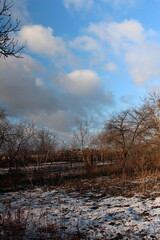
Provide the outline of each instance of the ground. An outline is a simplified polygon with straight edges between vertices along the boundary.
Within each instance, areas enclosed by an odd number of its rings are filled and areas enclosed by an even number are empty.
[[[75,234],[77,231],[81,234],[79,239],[160,239],[160,198],[159,185],[158,181],[155,188],[155,179],[150,180],[146,179],[143,183],[138,180],[134,180],[117,181],[117,179],[110,179],[106,177],[100,177],[93,180],[82,180],[77,183],[73,182],[62,186],[52,187],[46,186],[39,188],[34,188],[29,190],[5,193],[0,195],[0,210],[3,215],[7,208],[7,206],[14,215],[20,209],[21,213],[27,222],[26,233],[30,239],[33,239],[33,233],[38,225],[38,229],[48,226],[54,226],[61,231],[61,239],[66,239],[67,232]],[[47,239],[52,239],[49,234]]]

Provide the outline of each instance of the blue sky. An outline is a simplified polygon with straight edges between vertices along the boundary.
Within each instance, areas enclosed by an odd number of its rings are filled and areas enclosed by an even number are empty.
[[[1,74],[0,81],[0,102],[4,106],[16,117],[21,119],[28,120],[40,125],[47,127],[60,134],[65,135],[70,133],[76,117],[91,117],[97,124],[107,118],[108,114],[116,111],[120,111],[129,107],[139,102],[139,98],[151,91],[159,91],[160,85],[160,0],[42,0],[13,0],[13,18],[21,19],[21,31],[16,34],[19,43],[27,42],[27,46],[23,54],[23,59],[10,58],[6,60],[0,59],[0,70]]]

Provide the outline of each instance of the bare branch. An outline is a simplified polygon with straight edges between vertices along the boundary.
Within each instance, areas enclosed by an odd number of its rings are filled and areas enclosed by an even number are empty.
[[[18,46],[18,41],[13,38],[15,37],[12,37],[12,33],[14,33],[18,31],[20,31],[19,24],[20,26],[20,21],[17,19],[15,23],[13,23],[12,15],[10,11],[13,6],[12,2],[8,3],[7,4],[7,0],[0,0],[0,57],[5,56],[3,57],[13,56],[17,58],[21,58],[21,51],[25,48],[26,44],[27,43],[25,43],[20,46]]]

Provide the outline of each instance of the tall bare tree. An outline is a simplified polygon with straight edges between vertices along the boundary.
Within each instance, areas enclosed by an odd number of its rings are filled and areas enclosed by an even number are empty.
[[[7,0],[0,0],[0,57],[5,56],[3,57],[13,56],[17,58],[20,58],[21,56],[20,54],[22,49],[25,47],[25,44],[18,46],[18,40],[17,42],[13,36],[13,32],[14,33],[20,30],[19,26],[20,24],[20,22],[17,18],[14,24],[14,22],[12,16],[11,10],[13,6],[12,2],[7,2]]]
[[[75,124],[74,139],[76,144],[74,145],[77,145],[83,152],[84,148],[85,148],[89,146],[91,136],[90,135],[90,127],[89,120],[87,119],[81,119],[77,117],[75,120]]]

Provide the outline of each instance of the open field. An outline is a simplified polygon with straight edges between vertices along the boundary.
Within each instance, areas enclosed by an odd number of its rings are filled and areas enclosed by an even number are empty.
[[[154,176],[148,178],[133,180],[109,178],[104,176],[91,179],[85,179],[77,181],[66,182],[63,186],[53,186],[35,187],[29,190],[25,190],[13,192],[4,193],[0,195],[1,203],[0,207],[1,211],[1,239],[10,239],[4,237],[7,233],[16,236],[12,239],[160,239],[160,190],[159,179]],[[24,227],[16,233],[12,226],[14,222]]]

